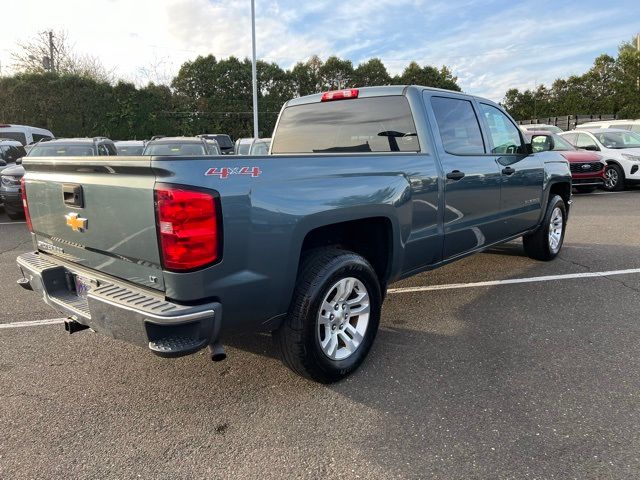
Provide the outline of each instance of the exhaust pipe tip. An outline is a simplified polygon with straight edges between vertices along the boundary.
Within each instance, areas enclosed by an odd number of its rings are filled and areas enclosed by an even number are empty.
[[[32,292],[33,288],[30,283],[29,279],[25,278],[20,278],[22,279],[17,280],[17,284],[21,287]]]
[[[215,343],[208,346],[208,348],[211,360],[215,362],[219,362],[226,359],[227,355],[223,346],[219,343]]]

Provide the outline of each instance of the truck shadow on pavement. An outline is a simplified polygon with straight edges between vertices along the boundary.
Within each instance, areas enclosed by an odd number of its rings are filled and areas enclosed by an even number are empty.
[[[364,453],[377,449],[384,438],[387,446],[379,464],[411,464],[411,471],[447,475],[455,470],[457,478],[522,477],[530,474],[545,477],[596,477],[603,473],[631,477],[639,462],[610,466],[607,459],[624,458],[636,445],[638,399],[636,378],[640,363],[637,346],[640,341],[638,278],[631,287],[611,277],[390,295],[384,305],[381,328],[372,351],[360,370],[343,382],[324,387],[370,410],[370,435],[360,436],[358,450]],[[232,339],[230,346],[275,358],[279,355],[268,334]],[[640,246],[592,246],[614,253],[616,258],[637,258]],[[514,255],[522,249],[521,245],[510,244],[492,249],[489,254]],[[532,262],[526,276],[545,274],[549,264]],[[562,273],[575,273],[577,264],[569,271],[565,262]],[[626,268],[640,268],[640,262]]]

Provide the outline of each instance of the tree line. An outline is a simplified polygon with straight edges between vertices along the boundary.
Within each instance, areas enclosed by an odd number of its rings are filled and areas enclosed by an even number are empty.
[[[507,91],[502,103],[506,110],[517,120],[523,120],[547,117],[570,115],[589,115],[616,114],[620,118],[640,118],[640,51],[634,41],[621,43],[616,58],[605,54],[597,57],[592,67],[583,75],[572,75],[565,79],[557,79],[548,87],[544,85],[522,91],[514,88]]]
[[[141,88],[123,80],[113,84],[103,77],[72,71],[41,71],[38,64],[30,65],[14,76],[0,78],[0,122],[24,124],[48,128],[58,137],[81,136],[106,136],[113,139],[145,139],[155,135],[193,135],[201,133],[227,133],[236,138],[252,136],[252,89],[250,60],[231,57],[221,60],[209,54],[184,63],[169,86],[151,83]],[[261,61],[257,62],[259,121],[261,136],[270,136],[281,107],[288,99],[327,90],[371,85],[416,84],[460,91],[456,78],[448,67],[421,66],[412,61],[400,75],[391,76],[381,60],[374,58],[354,67],[351,61],[332,56],[325,61],[314,55],[307,62],[300,62],[287,71],[276,64]]]

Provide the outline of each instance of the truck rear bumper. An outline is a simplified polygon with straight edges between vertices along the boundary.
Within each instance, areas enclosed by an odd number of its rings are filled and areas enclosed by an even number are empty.
[[[169,357],[187,355],[216,342],[221,324],[221,303],[209,302],[194,306],[186,306],[167,301],[162,296],[131,286],[112,277],[102,276],[78,268],[49,255],[38,252],[22,254],[16,259],[23,276],[19,284],[40,294],[45,302],[63,314],[96,331],[120,340],[149,348],[155,354]],[[82,291],[78,293],[79,284]]]

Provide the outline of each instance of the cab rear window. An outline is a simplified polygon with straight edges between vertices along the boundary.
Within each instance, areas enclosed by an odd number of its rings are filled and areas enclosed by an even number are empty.
[[[407,99],[402,96],[389,96],[387,97],[375,97],[289,106],[283,112],[273,139],[272,154],[325,153],[367,152],[418,152],[420,148],[415,125]]]

